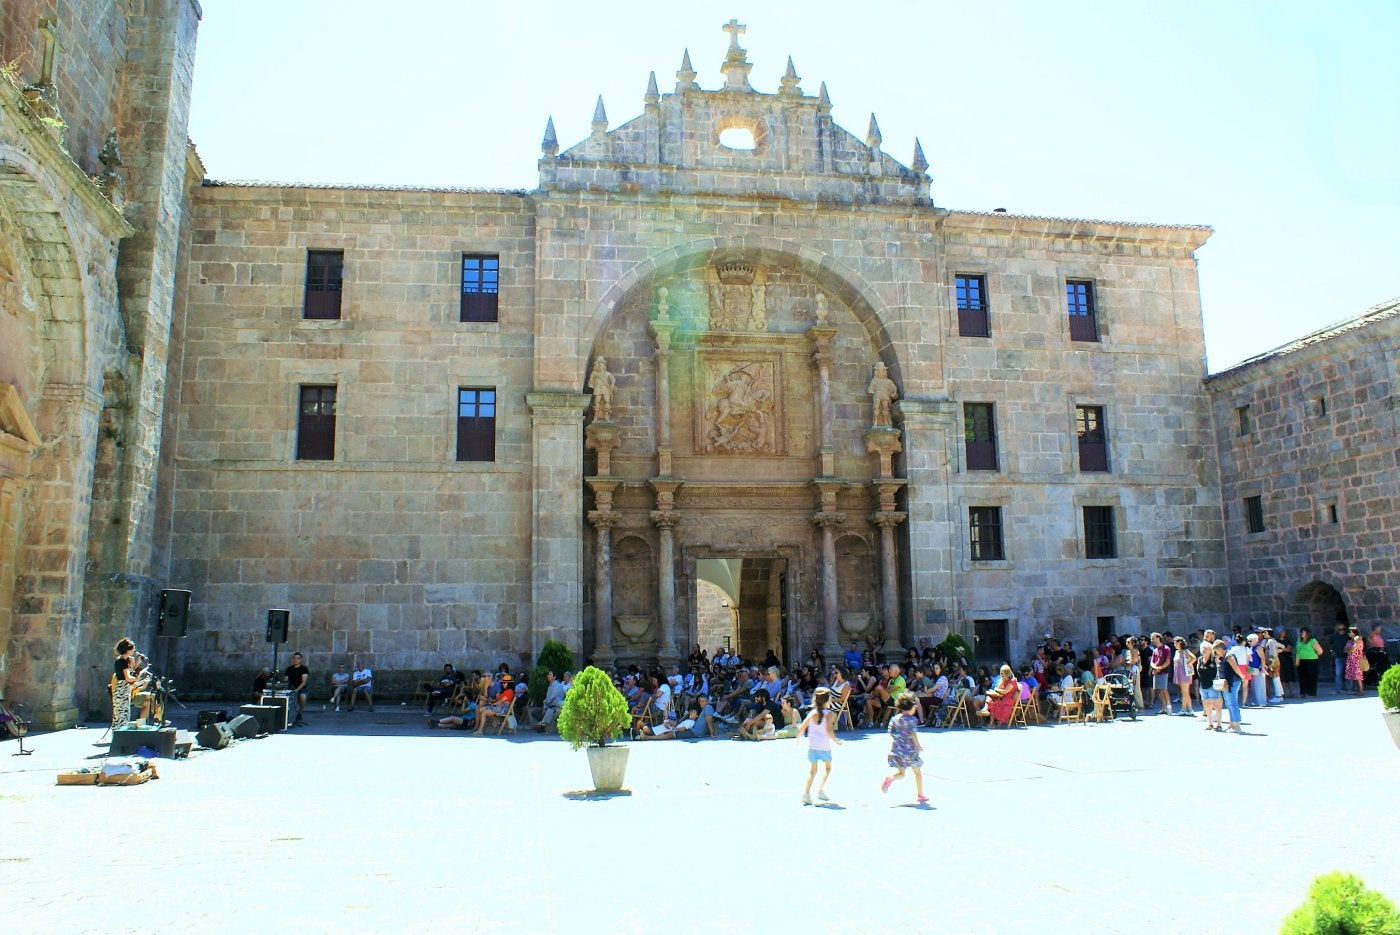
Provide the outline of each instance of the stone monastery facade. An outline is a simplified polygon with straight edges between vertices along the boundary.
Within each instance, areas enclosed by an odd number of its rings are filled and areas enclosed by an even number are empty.
[[[290,610],[293,645],[317,674],[358,655],[389,688],[447,660],[467,667],[528,660],[551,637],[593,661],[676,661],[698,640],[794,660],[861,641],[888,649],[965,633],[983,657],[1022,659],[1046,632],[1087,644],[1099,634],[1227,623],[1241,582],[1227,558],[1216,414],[1208,391],[1194,253],[1210,230],[952,210],[936,203],[920,147],[906,165],[885,152],[874,115],[862,136],[835,125],[825,84],[813,94],[793,68],[756,78],[732,21],[718,85],[703,86],[688,54],[665,92],[651,75],[637,116],[614,127],[600,99],[588,139],[562,148],[548,123],[534,191],[333,188],[208,181],[184,136],[197,4],[190,0],[107,3],[103,19],[75,0],[7,4],[5,60],[21,60],[15,81],[0,83],[0,223],[6,226],[0,356],[0,687],[55,725],[105,707],[110,645],[123,633],[154,646],[156,596],[162,587],[192,592],[187,636],[165,644],[185,684],[236,692],[268,661],[267,610]],[[68,127],[65,152],[42,108],[53,97]],[[125,163],[102,156],[111,129]],[[52,61],[48,36],[61,33],[65,52]]]

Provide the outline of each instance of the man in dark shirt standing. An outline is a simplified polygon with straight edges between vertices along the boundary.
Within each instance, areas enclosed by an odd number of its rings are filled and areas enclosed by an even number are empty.
[[[1337,622],[1327,640],[1327,651],[1331,654],[1334,668],[1334,692],[1340,695],[1343,689],[1343,679],[1346,657],[1346,649],[1349,642],[1346,632],[1346,625],[1341,622]]]
[[[289,702],[295,709],[295,715],[291,726],[295,727],[308,726],[303,716],[308,697],[309,669],[304,665],[301,653],[293,653],[292,663],[285,671],[290,694]]]

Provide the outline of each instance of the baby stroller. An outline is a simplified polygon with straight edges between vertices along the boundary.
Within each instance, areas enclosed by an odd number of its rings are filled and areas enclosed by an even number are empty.
[[[1131,677],[1126,670],[1116,670],[1102,677],[1101,684],[1107,688],[1109,693],[1109,705],[1115,718],[1126,715],[1132,722],[1137,720],[1137,708],[1132,689]]]

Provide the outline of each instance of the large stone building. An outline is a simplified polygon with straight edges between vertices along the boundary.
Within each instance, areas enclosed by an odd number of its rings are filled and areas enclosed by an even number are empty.
[[[1207,387],[1212,397],[1224,495],[1232,602],[1241,621],[1294,627],[1309,624],[1315,632],[1329,632],[1334,623],[1389,624],[1394,638],[1400,613],[1400,408],[1400,302],[1398,298],[1208,378]]]
[[[667,94],[651,76],[637,117],[613,128],[600,100],[589,139],[562,150],[548,123],[534,191],[427,190],[198,182],[203,173],[183,134],[198,6],[191,0],[96,5],[55,0],[5,5],[5,60],[19,59],[17,81],[2,84],[0,220],[5,226],[0,356],[0,686],[52,725],[105,709],[109,645],[123,632],[149,644],[161,586],[193,592],[188,635],[153,652],[206,689],[238,689],[272,655],[263,638],[269,608],[290,609],[293,644],[318,672],[353,655],[369,659],[390,687],[446,660],[468,665],[523,662],[549,637],[594,660],[675,659],[697,640],[795,659],[859,639],[892,647],[961,631],[989,658],[1022,658],[1045,631],[1087,642],[1099,633],[1222,622],[1231,611],[1226,543],[1194,257],[1208,229],[954,211],[934,203],[921,150],[905,166],[885,153],[874,116],[862,137],[834,125],[825,85],[809,93],[791,65],[756,88],[733,22],[718,87],[702,88],[687,53]],[[66,152],[55,135],[54,105],[67,123]]]

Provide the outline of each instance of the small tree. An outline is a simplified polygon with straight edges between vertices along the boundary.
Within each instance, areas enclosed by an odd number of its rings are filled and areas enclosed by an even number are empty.
[[[1400,932],[1400,910],[1381,893],[1368,889],[1357,876],[1340,872],[1334,872],[1316,878],[1311,886],[1307,901],[1285,919],[1281,929],[1281,935],[1390,935]]]
[[[528,696],[532,705],[542,705],[547,688],[546,673],[551,670],[555,671],[557,677],[562,677],[563,673],[573,668],[574,663],[572,654],[566,645],[561,642],[553,640],[546,640],[541,649],[528,680]]]
[[[949,633],[937,648],[947,660],[954,661],[961,655],[970,663],[976,662],[972,649],[965,639],[957,633]]]
[[[1382,676],[1379,683],[1379,696],[1384,710],[1391,711],[1400,710],[1400,665],[1391,665]]]
[[[605,673],[593,666],[588,666],[575,677],[573,685],[566,695],[558,720],[559,734],[576,750],[588,744],[603,746],[630,727],[631,719],[625,698]]]

